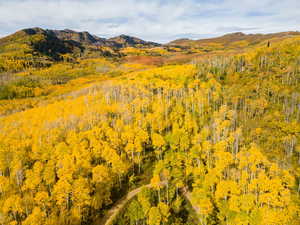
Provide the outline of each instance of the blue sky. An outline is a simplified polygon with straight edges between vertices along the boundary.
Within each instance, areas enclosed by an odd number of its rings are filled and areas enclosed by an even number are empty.
[[[226,33],[236,32],[253,33],[265,33],[295,30],[300,30],[300,0],[0,0],[0,36],[4,36],[24,28],[33,27],[39,27],[53,29],[72,29],[78,31],[88,31],[93,34],[103,37],[110,37],[125,34],[136,36],[148,40],[160,42],[167,42],[179,38],[188,38],[197,39],[216,36]]]

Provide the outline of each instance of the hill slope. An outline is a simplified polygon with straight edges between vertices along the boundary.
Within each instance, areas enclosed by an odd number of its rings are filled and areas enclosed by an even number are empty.
[[[160,46],[160,44],[152,42],[148,42],[134,37],[123,35],[108,39],[98,37],[87,32],[78,32],[67,29],[63,30],[46,30],[39,28],[27,28],[19,31],[6,37],[0,39],[0,71],[21,71],[23,68],[48,66],[53,62],[63,60],[66,55],[68,59],[72,58],[85,57],[114,56],[120,56],[120,49],[127,47],[142,48],[148,48]]]
[[[220,37],[204,39],[195,40],[185,39],[180,39],[172,41],[167,45],[190,47],[193,46],[205,46],[209,44],[218,44],[222,45],[226,47],[232,46],[238,42],[240,42],[244,41],[245,44],[250,45],[255,45],[267,40],[278,39],[282,39],[294,36],[299,36],[300,32],[288,31],[290,32],[284,32],[269,34],[245,34],[241,32],[232,33],[224,35]]]
[[[122,35],[108,39],[109,42],[114,43],[114,45],[121,48],[124,47],[156,47],[161,46],[160,44],[153,42],[144,41],[144,40],[134,37],[126,35]]]
[[[198,218],[202,224],[247,224],[251,225],[264,224],[299,224],[300,213],[299,202],[300,172],[299,168],[300,130],[300,73],[299,66],[300,38],[290,38],[268,46],[256,47],[245,53],[232,56],[225,55],[182,65],[168,65],[127,71],[123,75],[98,82],[77,94],[70,94],[56,101],[6,116],[0,117],[0,207],[2,224],[28,224],[41,225],[90,224],[97,215],[105,218],[107,211],[125,192],[129,193],[139,182],[136,177],[147,173],[147,164],[151,164],[151,184],[128,203],[123,212],[118,214],[115,224],[136,224],[155,220],[155,224],[199,224],[199,222],[191,223],[185,207],[181,187],[187,187]],[[82,67],[87,70],[86,62]],[[167,185],[161,185],[165,180]]]
[[[85,31],[83,32],[77,32],[72,30],[66,29],[64,30],[47,30],[47,32],[52,34],[56,36],[58,38],[62,40],[72,40],[78,42],[82,44],[91,45],[95,44],[96,45],[106,45],[106,39],[104,38],[100,38]]]
[[[89,45],[104,46],[118,48],[131,47],[142,48],[151,47],[155,47],[160,46],[160,44],[153,42],[145,41],[136,37],[134,37],[126,35],[122,35],[114,37],[108,39],[104,38],[101,38],[95,35],[91,35],[90,33],[85,31],[83,32],[78,32],[67,29],[63,30],[47,30],[47,32],[52,34],[56,36],[58,38],[62,40],[70,40],[78,42],[82,44]]]
[[[135,64],[103,57],[76,56],[72,48],[69,53],[57,50],[58,57],[74,56],[75,61],[56,62],[52,55],[55,46],[72,46],[85,49],[80,54],[92,51],[100,52],[102,47],[94,44],[97,38],[86,33],[77,34],[72,31],[52,32],[36,28],[24,30],[1,40],[1,63],[15,69],[22,62],[26,65],[41,62],[39,57],[50,63],[48,68],[25,69],[19,73],[8,72],[0,74],[0,113],[0,224],[45,225],[92,224],[96,217],[108,218],[111,212],[119,211],[114,224],[162,224],[166,225],[203,224],[295,225],[300,223],[300,153],[300,37],[287,35],[263,40],[257,44],[250,45],[252,38],[240,33],[226,36],[209,41],[203,49],[211,49],[213,54],[201,53],[203,58],[190,54],[191,60],[186,63],[151,65]],[[195,223],[184,199],[184,189],[189,192],[188,197],[197,213]],[[131,199],[121,212],[117,208],[124,205],[124,201],[117,201],[128,192]],[[241,48],[239,43],[248,39],[242,53],[230,48]],[[16,78],[11,81],[1,81],[1,74]],[[9,113],[1,114],[6,106],[10,108]],[[150,182],[146,189],[137,188]],[[178,54],[189,55],[178,48]],[[119,38],[111,43],[126,41]],[[170,57],[161,54],[161,59]],[[214,55],[218,48],[223,50]],[[266,45],[271,39],[271,46]],[[138,192],[136,198],[131,197]]]
[[[62,59],[62,55],[67,54],[73,54],[76,58],[84,49],[80,43],[68,40],[62,40],[58,38],[54,35],[42,29],[38,28],[31,28],[29,29],[24,29],[6,37],[0,39],[0,71],[18,71],[28,67],[36,67],[49,66],[52,62],[57,61]]]

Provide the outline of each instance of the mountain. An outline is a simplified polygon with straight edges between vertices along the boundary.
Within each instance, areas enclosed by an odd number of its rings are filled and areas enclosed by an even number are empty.
[[[55,36],[59,39],[67,41],[70,40],[80,43],[84,45],[100,46],[104,46],[117,48],[132,47],[142,48],[149,47],[155,47],[160,46],[160,44],[153,42],[144,41],[144,40],[134,37],[126,35],[122,35],[110,38],[109,39],[101,38],[95,35],[91,35],[90,33],[85,31],[83,32],[78,32],[68,29],[64,29],[66,30],[45,30],[50,34]]]
[[[198,46],[210,44],[214,43],[221,44],[224,46],[228,46],[233,44],[236,42],[245,41],[250,45],[257,44],[263,42],[263,41],[272,39],[277,38],[286,38],[291,36],[300,35],[300,32],[294,31],[290,31],[288,32],[284,32],[268,34],[245,34],[241,32],[232,33],[226,34],[222,36],[213,38],[195,40],[185,39],[180,39],[172,41],[166,45],[173,46],[180,46],[184,47],[193,46]]]
[[[165,45],[147,41],[134,37],[126,35],[122,35],[106,39],[93,35],[88,32],[79,32],[67,29],[63,30],[54,30],[38,28],[29,28],[18,31],[6,37],[0,39],[0,71],[13,71],[11,72],[21,71],[25,68],[33,68],[48,66],[56,61],[75,61],[79,58],[112,57],[120,57],[129,55],[143,57],[148,60],[152,56],[161,57],[154,60],[161,60],[164,55],[172,56],[167,59],[178,61],[183,60],[190,60],[189,56],[194,54],[206,55],[206,53],[214,53],[227,50],[240,51],[253,46],[267,44],[290,37],[300,35],[300,32],[285,32],[270,34],[245,34],[240,32],[228,34],[214,38],[196,40],[184,39],[179,39],[171,42]],[[132,47],[137,49],[130,49],[123,51],[127,47]]]
[[[31,28],[27,29],[24,29],[6,37],[0,39],[0,49],[2,49],[1,53],[7,51],[4,53],[23,51],[30,54],[36,55],[41,54],[55,59],[59,57],[60,54],[70,53],[78,50],[82,50],[82,47],[80,43],[77,43],[66,40],[59,39],[57,36],[52,34],[47,31],[40,28]]]
[[[24,29],[6,37],[0,39],[0,49],[7,45],[17,42],[30,45],[29,47],[44,55],[47,54],[57,58],[58,54],[71,53],[79,49],[81,52],[87,49],[87,46],[94,48],[95,47],[110,47],[116,49],[127,47],[148,48],[160,46],[160,44],[152,42],[145,41],[141,39],[134,37],[123,35],[107,39],[98,37],[98,36],[90,34],[89,32],[77,32],[69,29],[61,30],[54,30],[38,28],[27,28],[29,29]]]
[[[153,42],[144,41],[144,40],[134,37],[126,35],[122,35],[108,39],[109,42],[114,43],[114,45],[120,48],[127,47],[156,47],[161,46],[160,44]]]
[[[61,60],[63,59],[62,55],[69,54],[73,56],[73,57],[77,57],[84,52],[84,48],[81,43],[70,40],[64,40],[60,39],[52,33],[47,31],[40,28],[30,28],[28,29],[24,29],[6,37],[0,39],[0,71],[19,71],[24,68],[33,67],[41,67],[50,65],[52,62]]]
[[[160,46],[160,44],[153,42],[145,41],[136,37],[129,36],[124,34],[122,35],[110,38],[109,39],[101,38],[95,35],[91,35],[91,34],[85,31],[86,32],[78,32],[67,29],[63,30],[47,30],[48,32],[53,34],[58,38],[62,40],[72,40],[86,45],[90,45],[105,46],[118,48],[131,47],[142,47],[140,48],[149,47],[155,47]]]
[[[73,60],[79,57],[98,57],[102,56],[109,57],[120,57],[121,55],[120,50],[125,47],[144,48],[150,48],[160,46],[160,44],[143,40],[138,38],[125,35],[122,35],[108,39],[102,38],[85,31],[83,32],[77,32],[69,29],[61,30],[42,29],[37,27],[20,30],[15,33],[0,39],[0,71],[19,71],[31,67],[41,67],[48,66],[55,61],[60,61],[64,59],[68,60]]]
[[[100,38],[85,31],[83,32],[78,32],[68,29],[64,29],[66,30],[47,30],[47,32],[53,35],[62,40],[71,40],[82,44],[89,45],[106,45],[106,39],[104,38]]]

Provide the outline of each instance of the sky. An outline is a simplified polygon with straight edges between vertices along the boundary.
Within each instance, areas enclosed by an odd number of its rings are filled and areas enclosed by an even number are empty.
[[[111,37],[123,34],[135,36],[147,40],[163,43],[180,38],[198,39],[212,37],[234,32],[255,33],[270,33],[275,32],[300,30],[300,0],[0,0],[0,36],[5,36],[21,29],[32,27],[40,27],[46,29],[71,29],[77,31],[87,31],[95,35],[102,37]]]

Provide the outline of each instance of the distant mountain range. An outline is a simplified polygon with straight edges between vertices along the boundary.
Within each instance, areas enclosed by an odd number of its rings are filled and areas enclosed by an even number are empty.
[[[8,62],[7,60],[18,61],[22,64],[36,65],[43,64],[47,65],[50,62],[65,59],[70,60],[79,57],[96,57],[100,56],[115,57],[124,56],[123,48],[130,47],[141,49],[150,49],[158,47],[163,48],[169,52],[179,52],[173,48],[178,46],[180,54],[190,54],[194,53],[193,49],[197,49],[203,53],[228,48],[240,50],[245,47],[250,47],[257,44],[262,44],[266,41],[290,37],[291,36],[300,35],[300,32],[285,32],[270,34],[245,34],[240,32],[229,34],[214,38],[197,40],[183,39],[179,39],[163,45],[158,43],[143,40],[132,36],[122,35],[111,38],[103,38],[93,35],[88,32],[77,32],[69,29],[61,30],[53,30],[38,28],[27,28],[5,37],[0,38],[0,60],[4,60]]]
[[[48,29],[44,30],[40,28],[31,28],[22,30],[24,32],[30,35],[40,33],[44,34],[48,36],[52,36],[64,41],[74,41],[84,45],[88,45],[103,46],[119,48],[130,47],[155,47],[160,46],[160,44],[153,42],[144,41],[144,40],[134,37],[125,35],[122,35],[115,37],[107,39],[105,38],[101,38],[95,35],[90,34],[90,33],[85,31],[83,32],[77,32],[69,29],[61,30],[50,30]]]
[[[180,39],[172,41],[167,45],[179,46],[183,46],[200,45],[210,43],[221,43],[225,45],[225,46],[239,41],[246,41],[250,44],[256,44],[260,42],[274,38],[285,38],[291,36],[300,35],[300,32],[294,31],[288,31],[290,32],[285,32],[266,34],[245,34],[241,32],[232,33],[223,35],[219,37],[213,38],[194,40],[183,38],[185,39]]]
[[[61,60],[63,55],[68,54],[73,57],[91,57],[106,56],[119,57],[121,54],[119,50],[126,47],[143,48],[151,48],[161,46],[161,44],[145,41],[138,38],[125,35],[121,35],[116,37],[107,39],[98,37],[87,32],[78,32],[67,29],[63,30],[53,30],[38,28],[27,28],[5,37],[0,38],[0,59],[3,58],[13,60],[24,60],[27,62],[33,59],[41,59],[49,61],[57,60]]]

